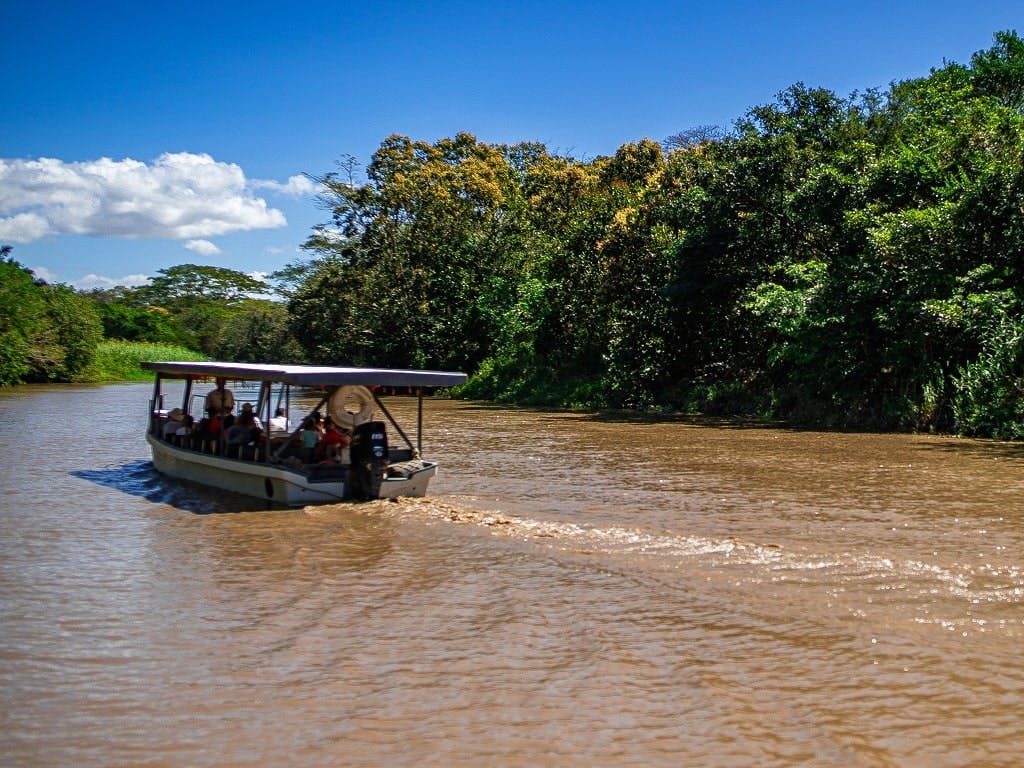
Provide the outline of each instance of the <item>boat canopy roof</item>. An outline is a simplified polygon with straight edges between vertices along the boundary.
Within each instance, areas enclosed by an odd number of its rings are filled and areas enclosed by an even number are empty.
[[[172,378],[223,377],[236,380],[253,380],[274,382],[308,387],[349,385],[411,387],[449,387],[465,382],[467,378],[466,374],[458,372],[372,368],[209,362],[141,361],[141,367]]]

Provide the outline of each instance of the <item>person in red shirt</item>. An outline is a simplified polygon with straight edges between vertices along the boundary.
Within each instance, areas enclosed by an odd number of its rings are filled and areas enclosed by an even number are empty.
[[[328,419],[325,426],[325,430],[320,442],[320,448],[322,451],[322,458],[326,461],[340,461],[340,457],[341,449],[348,447],[351,443],[351,438],[349,434],[341,429],[330,419]]]
[[[207,409],[208,416],[196,425],[195,435],[197,440],[201,443],[205,443],[207,452],[218,452],[222,427],[222,423],[219,414],[219,409],[212,406]]]

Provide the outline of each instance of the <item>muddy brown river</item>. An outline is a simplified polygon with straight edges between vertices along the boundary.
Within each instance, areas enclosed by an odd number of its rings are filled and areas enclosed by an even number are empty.
[[[288,510],[164,478],[153,472],[143,435],[149,385],[0,389],[0,764],[10,766],[1020,766],[1024,745],[1024,447],[1014,444],[943,437],[797,431],[728,421],[648,420],[540,412],[437,400],[426,402],[424,454],[442,463],[429,498]],[[415,402],[392,399],[395,415],[414,414]]]

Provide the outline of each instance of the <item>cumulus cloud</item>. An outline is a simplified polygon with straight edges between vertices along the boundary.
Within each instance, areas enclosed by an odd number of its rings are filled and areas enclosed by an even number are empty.
[[[145,274],[131,274],[118,278],[113,278],[90,273],[76,280],[66,281],[60,281],[57,273],[44,267],[38,266],[28,267],[34,276],[50,284],[55,284],[59,282],[64,282],[79,290],[108,289],[120,286],[127,287],[135,287],[147,284],[151,279]]]
[[[79,290],[108,289],[120,286],[129,287],[134,287],[147,284],[151,278],[143,274],[132,274],[124,276],[120,278],[112,278],[93,274],[89,274],[71,282],[72,286]]]
[[[315,183],[306,176],[302,175],[293,175],[284,184],[271,180],[255,180],[251,181],[251,187],[271,190],[280,194],[296,197],[311,196],[319,191],[319,185]]]
[[[193,239],[185,242],[183,247],[200,255],[207,256],[217,255],[221,253],[221,249],[211,242],[203,239]]]
[[[50,228],[45,218],[34,213],[18,213],[12,216],[0,219],[0,240],[9,242],[26,243],[39,239],[49,233]]]
[[[48,235],[66,234],[144,239],[199,239],[240,231],[287,226],[284,214],[251,191],[259,187],[296,192],[306,184],[313,186],[306,177],[295,176],[286,183],[249,181],[239,165],[215,161],[209,154],[165,153],[149,164],[132,159],[116,160],[108,158],[85,162],[66,162],[48,157],[34,160],[0,159],[0,241],[28,243]]]
[[[44,267],[37,266],[35,267],[30,267],[29,269],[35,277],[51,284],[57,282],[58,274]]]

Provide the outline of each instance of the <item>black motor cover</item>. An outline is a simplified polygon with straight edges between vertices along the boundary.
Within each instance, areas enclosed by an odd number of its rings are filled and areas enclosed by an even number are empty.
[[[353,433],[351,447],[353,495],[360,498],[369,499],[378,498],[388,462],[388,444],[385,423],[381,421],[371,421],[356,426]]]
[[[388,457],[388,444],[385,423],[381,421],[371,421],[355,426],[351,446],[351,458],[355,462],[382,460],[386,462]]]

